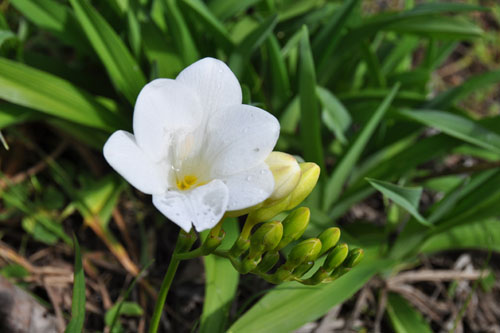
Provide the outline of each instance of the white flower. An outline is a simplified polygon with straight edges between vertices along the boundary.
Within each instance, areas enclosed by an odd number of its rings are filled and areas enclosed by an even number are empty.
[[[104,146],[104,155],[109,164],[135,188],[153,196],[153,204],[167,217],[188,232],[193,225],[199,231],[211,228],[217,224],[226,211],[239,210],[258,204],[270,196],[274,188],[273,175],[264,161],[273,149],[279,136],[279,121],[269,113],[256,107],[242,104],[242,93],[238,80],[224,63],[212,58],[205,58],[184,69],[175,79],[157,79],[144,86],[137,99],[133,117],[133,134],[123,131],[114,132]]]

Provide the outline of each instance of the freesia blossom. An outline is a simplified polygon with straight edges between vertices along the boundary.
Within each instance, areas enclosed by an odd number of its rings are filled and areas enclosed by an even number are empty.
[[[133,134],[122,130],[114,132],[104,146],[104,155],[109,164],[134,187],[147,194],[151,194],[156,208],[171,220],[188,232],[193,225],[199,231],[211,228],[217,224],[226,211],[240,210],[258,204],[270,196],[274,188],[273,176],[265,161],[275,145],[279,135],[279,121],[269,113],[256,107],[242,104],[242,93],[238,80],[224,63],[212,58],[205,58],[184,69],[175,79],[157,79],[144,86],[137,99],[133,117]]]

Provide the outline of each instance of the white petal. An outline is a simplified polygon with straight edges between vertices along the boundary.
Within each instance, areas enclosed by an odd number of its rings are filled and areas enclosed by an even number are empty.
[[[168,190],[165,194],[153,196],[153,203],[156,207],[161,212],[172,221],[178,225],[187,232],[191,229],[191,225],[194,225],[197,231],[202,231],[214,227],[222,218],[227,208],[228,200],[228,189],[224,183],[220,180],[214,180],[205,185],[197,187],[192,190],[184,191],[180,191]]]
[[[253,206],[267,199],[273,191],[274,187],[274,178],[266,163],[261,163],[260,165],[252,169],[224,178],[223,180],[229,190],[229,201],[227,210],[238,210]]]
[[[226,109],[210,118],[209,122],[206,153],[212,166],[212,174],[213,178],[221,178],[221,176],[229,175],[250,169],[260,164],[272,151],[277,141],[279,134],[279,122],[274,116],[267,112],[256,107],[248,105],[238,105]]]
[[[198,98],[193,90],[181,83],[174,80],[166,79],[157,79],[147,84],[141,91],[137,99],[134,111],[133,122],[133,130],[139,147],[149,155],[153,161],[158,161],[167,157],[168,153],[168,149],[174,132],[180,130],[191,131],[196,128],[202,119],[202,109]]]
[[[132,185],[139,190],[147,194],[163,193],[167,188],[167,173],[164,165],[153,162],[150,159],[138,146],[133,135],[125,131],[120,130],[113,133],[106,142],[103,148],[104,157],[111,166],[124,178]]]
[[[176,80],[181,82],[195,90],[199,97],[205,113],[211,114],[228,106],[242,104],[242,93],[240,85],[236,77],[225,63],[219,60],[212,58],[204,58],[194,63],[185,69],[177,76]]]

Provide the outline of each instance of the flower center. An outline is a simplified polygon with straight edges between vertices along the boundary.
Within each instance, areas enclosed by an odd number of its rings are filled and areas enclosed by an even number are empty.
[[[176,183],[179,190],[187,190],[192,187],[196,183],[198,179],[196,176],[191,175],[187,175],[182,179],[177,179]]]

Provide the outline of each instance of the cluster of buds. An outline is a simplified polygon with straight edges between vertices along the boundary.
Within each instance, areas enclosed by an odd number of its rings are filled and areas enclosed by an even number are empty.
[[[360,262],[363,256],[363,250],[358,248],[349,250],[348,245],[344,243],[339,243],[341,233],[339,228],[333,227],[327,229],[320,233],[317,237],[299,241],[308,226],[310,218],[310,210],[306,207],[296,208],[313,190],[319,178],[320,168],[314,163],[298,163],[294,157],[285,153],[273,152],[266,161],[274,175],[275,181],[275,191],[267,200],[257,206],[238,212],[232,212],[230,216],[239,216],[247,214],[246,222],[238,238],[230,249],[226,251],[217,250],[225,235],[221,223],[211,229],[207,237],[200,248],[194,252],[198,255],[214,254],[228,258],[237,271],[243,274],[255,274],[272,283],[277,284],[287,281],[295,281],[308,285],[313,285],[332,281],[343,275]],[[272,220],[279,214],[287,211],[291,211],[282,221]],[[324,262],[316,265],[316,271],[312,274],[307,274],[315,265],[315,261],[321,258]],[[282,258],[282,250],[286,247],[292,247],[287,256]]]

